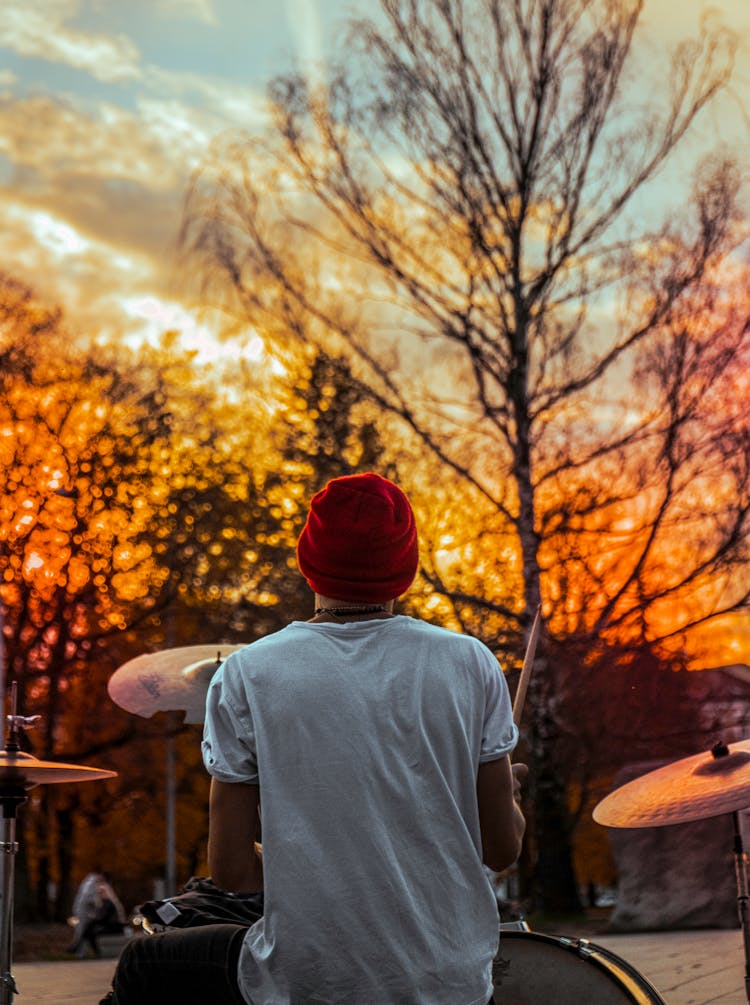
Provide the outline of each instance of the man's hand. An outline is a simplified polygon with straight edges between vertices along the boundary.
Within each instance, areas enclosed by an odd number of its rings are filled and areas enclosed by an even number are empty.
[[[529,772],[528,765],[522,762],[518,762],[511,765],[513,777],[513,797],[516,803],[521,803],[522,786],[528,776]]]

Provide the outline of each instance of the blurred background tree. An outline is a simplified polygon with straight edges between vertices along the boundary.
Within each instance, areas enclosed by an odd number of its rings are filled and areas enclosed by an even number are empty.
[[[382,0],[382,18],[352,23],[341,61],[323,77],[284,76],[270,85],[274,121],[265,134],[222,136],[207,156],[188,196],[181,246],[199,267],[205,289],[283,352],[295,339],[347,357],[353,374],[383,411],[395,417],[417,458],[428,450],[443,469],[428,491],[403,468],[406,482],[441,507],[448,496],[471,503],[460,521],[433,528],[425,579],[455,621],[492,639],[510,671],[517,668],[534,611],[541,605],[545,624],[529,696],[523,755],[530,759],[534,858],[527,873],[536,905],[563,912],[580,906],[571,851],[570,758],[565,759],[564,685],[582,650],[613,671],[646,647],[659,664],[684,665],[707,643],[707,628],[721,629],[748,606],[748,423],[743,391],[750,347],[738,167],[719,152],[693,163],[694,188],[676,204],[664,177],[707,107],[731,80],[734,52],[732,33],[708,19],[699,38],[684,43],[655,71],[633,45],[643,7],[641,1],[529,0],[500,4],[486,0]]]
[[[207,374],[194,366],[193,355],[177,352],[175,335],[167,333],[159,346],[130,351],[118,346],[83,345],[70,335],[59,312],[45,309],[29,290],[5,276],[0,287],[0,579],[7,683],[16,682],[22,714],[42,717],[24,741],[39,758],[111,767],[121,775],[108,783],[37,787],[20,817],[19,917],[62,917],[69,908],[74,882],[97,865],[119,876],[126,900],[143,899],[165,868],[164,774],[165,738],[174,733],[177,761],[179,873],[184,880],[204,857],[208,779],[200,763],[200,730],[164,715],[142,721],[112,706],[105,684],[117,666],[139,653],[185,645],[250,640],[309,612],[310,596],[294,565],[293,550],[309,497],[334,473],[375,465],[380,449],[371,423],[355,421],[358,394],[345,362],[314,353],[299,356],[271,387],[268,371],[246,371],[229,382],[219,366]]]

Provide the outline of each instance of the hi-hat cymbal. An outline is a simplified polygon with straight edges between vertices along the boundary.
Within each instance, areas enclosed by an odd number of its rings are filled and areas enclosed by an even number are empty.
[[[72,764],[42,761],[25,752],[0,750],[0,795],[4,786],[18,787],[28,789],[40,784],[87,781],[115,777],[117,773],[113,771]]]
[[[718,745],[711,751],[688,757],[650,772],[625,784],[608,795],[594,808],[593,817],[596,822],[609,827],[636,828],[672,825],[717,816],[750,807],[750,740],[743,740],[728,746]]]
[[[123,664],[110,678],[107,689],[112,700],[121,708],[147,718],[159,711],[185,711],[184,721],[188,723],[200,723],[204,721],[206,695],[211,678],[223,660],[234,651],[244,648],[245,644],[233,645],[214,644],[183,647],[143,654]]]

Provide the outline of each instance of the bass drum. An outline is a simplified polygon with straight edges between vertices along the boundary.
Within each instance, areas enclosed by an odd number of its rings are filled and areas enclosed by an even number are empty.
[[[650,983],[632,967],[613,953],[586,940],[549,936],[533,932],[501,930],[498,954],[493,964],[494,999],[497,1005],[621,1005],[626,1002],[641,1005],[666,1005]]]

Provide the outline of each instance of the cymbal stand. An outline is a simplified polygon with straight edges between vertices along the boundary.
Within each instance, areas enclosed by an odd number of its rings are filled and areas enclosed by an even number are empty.
[[[737,899],[739,918],[743,934],[745,958],[745,987],[747,999],[750,1003],[750,907],[748,887],[747,869],[739,817],[739,812],[735,810],[732,815],[734,827],[734,851],[736,880],[738,895]]]
[[[15,857],[18,850],[16,838],[16,810],[26,799],[26,789],[22,783],[4,782],[0,787],[0,804],[2,808],[2,840],[0,844],[2,859],[0,894],[2,901],[2,913],[0,919],[0,1005],[12,1005],[13,997],[18,991],[11,970],[13,938],[13,912]],[[11,713],[7,718],[9,728],[5,751],[13,753],[20,751],[20,726],[30,725],[31,721],[17,715],[17,687],[15,681],[11,685]]]
[[[13,1002],[13,995],[19,993],[11,972],[13,932],[13,900],[15,856],[18,850],[16,838],[16,810],[26,799],[26,791],[21,787],[13,788],[5,785],[0,791],[0,802],[3,811],[2,826],[2,840],[0,844],[0,851],[2,855],[2,915],[0,933],[0,1004],[9,1005]]]

